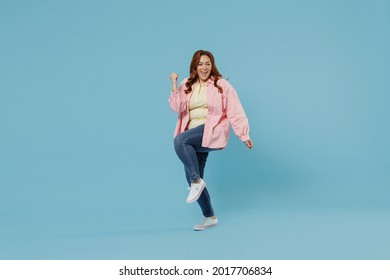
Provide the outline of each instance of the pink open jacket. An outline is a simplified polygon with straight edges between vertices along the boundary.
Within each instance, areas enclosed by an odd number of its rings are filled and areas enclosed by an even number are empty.
[[[210,79],[207,82],[208,113],[203,135],[202,146],[210,148],[225,148],[228,142],[230,132],[229,123],[231,124],[234,132],[243,142],[249,139],[249,126],[248,121],[237,94],[234,89],[227,80],[220,78],[217,83],[223,90],[222,94],[218,92],[218,88],[214,87],[214,81]],[[189,78],[185,78],[181,83],[176,92],[172,92],[169,100],[169,104],[172,110],[178,114],[178,119],[174,135],[174,137],[186,130],[187,125],[189,121],[189,103],[192,92],[187,95],[184,91],[186,88],[185,84]]]

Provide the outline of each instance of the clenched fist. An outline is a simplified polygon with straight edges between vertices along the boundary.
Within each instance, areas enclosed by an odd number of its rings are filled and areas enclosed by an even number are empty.
[[[173,81],[177,81],[178,77],[178,74],[173,72],[172,74],[171,72],[170,79]]]
[[[172,92],[176,92],[177,90],[177,84],[178,74],[174,72],[172,73],[171,73],[170,77],[172,85]]]

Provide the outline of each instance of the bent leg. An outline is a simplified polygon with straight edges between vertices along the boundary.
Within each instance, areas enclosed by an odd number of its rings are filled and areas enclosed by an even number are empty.
[[[199,129],[197,127],[192,129],[185,131],[175,137],[174,142],[174,147],[177,155],[184,165],[186,173],[186,176],[189,176],[190,182],[196,182],[200,178],[201,178],[200,174],[198,161],[198,157],[196,151],[198,140],[202,141],[203,135],[203,129]]]

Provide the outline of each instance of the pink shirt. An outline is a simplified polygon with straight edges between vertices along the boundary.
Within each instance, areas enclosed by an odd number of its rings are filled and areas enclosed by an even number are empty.
[[[250,139],[249,134],[249,127],[248,120],[243,109],[236,92],[227,80],[220,78],[217,83],[223,90],[222,94],[218,92],[218,88],[214,87],[214,81],[210,79],[207,82],[207,89],[208,111],[207,119],[205,125],[202,146],[210,148],[225,148],[228,142],[230,131],[230,123],[236,136],[244,142]],[[172,92],[169,100],[169,104],[172,110],[178,114],[178,119],[174,135],[174,137],[186,130],[187,125],[189,121],[189,102],[192,92],[187,95],[184,91],[186,88],[185,84],[189,78],[185,78],[181,83],[176,92]]]

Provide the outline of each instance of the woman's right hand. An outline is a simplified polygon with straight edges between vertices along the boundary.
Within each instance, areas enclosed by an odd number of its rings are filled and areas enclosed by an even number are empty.
[[[172,73],[171,73],[170,77],[172,84],[172,92],[176,92],[177,90],[177,84],[178,74],[174,72]]]
[[[174,72],[170,74],[170,77],[171,81],[177,81],[178,77],[178,74]]]

